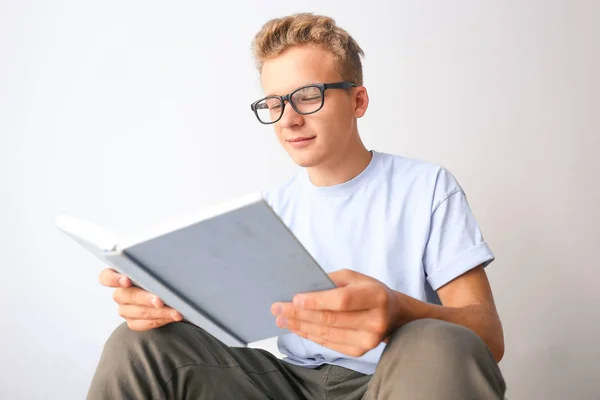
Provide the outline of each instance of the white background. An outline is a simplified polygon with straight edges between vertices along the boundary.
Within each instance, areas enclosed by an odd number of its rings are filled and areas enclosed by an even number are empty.
[[[368,148],[444,164],[458,177],[497,260],[488,270],[506,333],[506,354],[501,366],[508,384],[509,399],[600,399],[599,299],[599,168],[595,158],[600,146],[600,1],[372,1],[300,2],[231,0],[227,2],[157,1],[39,1],[3,0],[0,4],[0,216],[1,282],[0,399],[84,399],[105,339],[120,321],[109,290],[96,283],[101,264],[52,226],[55,215],[69,213],[124,232],[282,181],[296,168],[279,147],[270,128],[259,125],[248,105],[263,94],[250,56],[250,40],[267,19],[303,10],[330,15],[354,36],[366,53],[363,69],[372,104],[358,126]]]

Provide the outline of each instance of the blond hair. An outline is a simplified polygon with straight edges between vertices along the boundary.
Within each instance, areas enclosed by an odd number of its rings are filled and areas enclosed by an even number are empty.
[[[335,21],[331,18],[310,13],[301,13],[274,19],[265,23],[252,42],[252,50],[259,73],[265,61],[278,56],[293,46],[314,45],[329,52],[334,56],[336,63],[336,70],[341,76],[343,80],[350,81],[360,86],[363,82],[361,57],[364,53],[355,40],[344,30],[336,25]]]

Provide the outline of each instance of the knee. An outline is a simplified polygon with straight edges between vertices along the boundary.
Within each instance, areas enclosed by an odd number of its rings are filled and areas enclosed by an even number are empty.
[[[370,386],[374,398],[454,398],[458,399],[475,398],[495,399],[501,398],[505,390],[505,385],[498,367],[491,353],[483,341],[472,331],[466,327],[438,320],[423,319],[408,323],[396,331],[392,336],[382,356]]]
[[[411,358],[411,354],[421,359],[429,358],[438,363],[462,363],[465,359],[484,356],[491,356],[491,353],[482,339],[471,330],[463,326],[435,319],[420,319],[409,323],[400,328],[393,334],[386,351],[395,353],[399,356]]]
[[[130,358],[142,348],[146,346],[150,341],[150,336],[149,332],[140,332],[132,330],[128,327],[126,323],[121,323],[112,333],[104,344],[103,354],[103,358],[110,359],[111,363],[115,363],[116,359],[123,361]]]
[[[140,332],[134,331],[128,327],[126,322],[123,322],[113,331],[106,342],[106,345],[111,346],[115,346],[122,345],[126,346],[136,341],[141,337],[143,337],[146,332]]]

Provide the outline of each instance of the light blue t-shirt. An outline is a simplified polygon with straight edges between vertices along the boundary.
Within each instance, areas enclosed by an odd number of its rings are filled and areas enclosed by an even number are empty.
[[[265,193],[266,200],[326,272],[349,269],[374,277],[392,289],[426,302],[441,304],[435,290],[481,263],[486,266],[495,258],[484,240],[467,201],[465,194],[452,174],[442,167],[419,161],[373,151],[373,157],[365,170],[352,180],[335,186],[319,187],[313,185],[304,169],[288,182]],[[337,365],[366,374],[373,374],[385,346],[384,342],[361,357],[350,357],[293,334],[278,337],[278,350],[287,357],[283,360],[296,364],[313,368],[326,363]]]

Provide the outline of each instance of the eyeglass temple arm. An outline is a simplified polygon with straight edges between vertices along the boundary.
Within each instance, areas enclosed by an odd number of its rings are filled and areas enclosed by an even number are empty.
[[[359,86],[354,83],[350,82],[336,82],[338,83],[324,84],[324,88],[327,89],[331,88],[332,89],[346,89],[351,87],[355,87]]]

